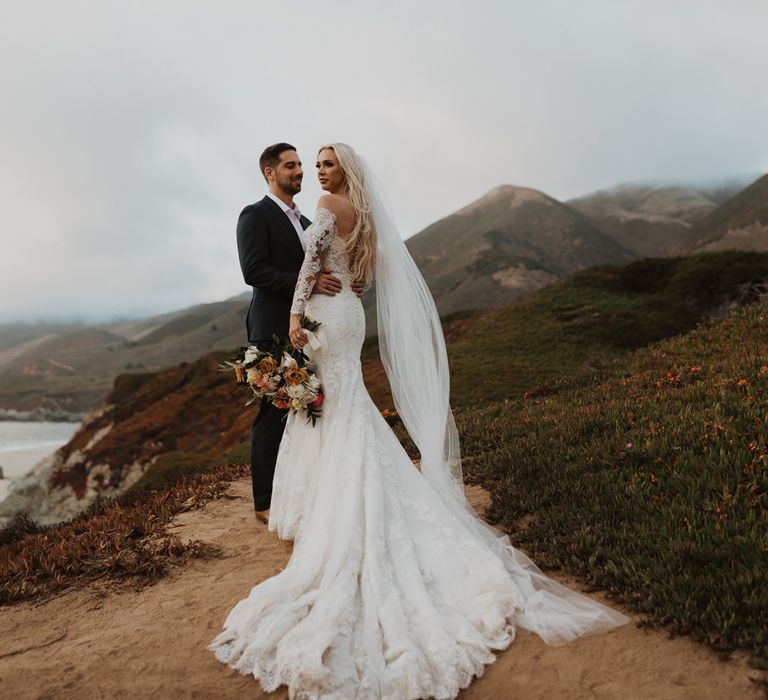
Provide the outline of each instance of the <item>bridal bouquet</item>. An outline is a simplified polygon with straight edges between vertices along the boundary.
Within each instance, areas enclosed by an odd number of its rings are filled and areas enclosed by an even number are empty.
[[[274,335],[271,342],[241,347],[237,356],[219,365],[220,371],[234,371],[237,383],[247,385],[253,394],[245,406],[250,405],[258,399],[265,397],[278,408],[287,409],[292,412],[305,411],[313,426],[321,414],[320,408],[323,402],[324,396],[321,383],[312,365],[304,353],[293,348],[289,341],[283,342]],[[306,318],[302,322],[302,327],[311,333],[321,324]]]

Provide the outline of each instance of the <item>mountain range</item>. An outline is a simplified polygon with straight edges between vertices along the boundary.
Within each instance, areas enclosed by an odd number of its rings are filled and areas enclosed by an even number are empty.
[[[652,186],[627,184],[563,202],[531,188],[502,185],[405,241],[432,291],[442,317],[500,307],[582,269],[605,264],[621,264],[639,258],[731,249],[768,250],[768,176],[762,176],[747,186],[731,182],[718,187]],[[74,417],[97,407],[109,391],[115,376],[123,372],[150,372],[191,360],[211,351],[234,349],[245,342],[244,321],[249,292],[223,301],[199,305],[135,321],[96,326],[52,324],[0,324],[0,410]],[[375,332],[375,294],[369,292],[364,299],[370,332]]]
[[[533,189],[503,185],[449,216],[436,222],[407,241],[407,246],[429,285],[441,314],[503,305],[578,270],[598,264],[630,261],[634,256],[594,224],[588,216],[575,209]]]
[[[115,376],[124,372],[151,372],[197,358],[202,354],[217,350],[232,349],[244,343],[243,330],[249,295],[244,294],[224,301],[198,305],[134,322],[107,326],[66,328],[57,333],[46,332],[0,351],[0,410],[8,411],[6,418],[16,415],[53,418],[65,417],[78,418],[99,404],[111,387]]]

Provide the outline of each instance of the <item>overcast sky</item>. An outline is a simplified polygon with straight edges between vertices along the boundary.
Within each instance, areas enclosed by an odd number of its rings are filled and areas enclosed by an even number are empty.
[[[346,141],[367,157],[386,184],[405,238],[502,183],[534,187],[562,200],[625,181],[707,181],[768,170],[768,40],[768,4],[763,0],[524,1],[508,0],[376,2],[140,0],[136,2],[0,0],[0,192],[0,321],[48,318],[97,320],[154,313],[244,292],[233,233],[240,208],[265,194],[257,159],[265,144],[286,140],[297,145],[306,167],[305,187],[296,202],[311,217],[319,191],[313,173],[317,146],[332,140]]]

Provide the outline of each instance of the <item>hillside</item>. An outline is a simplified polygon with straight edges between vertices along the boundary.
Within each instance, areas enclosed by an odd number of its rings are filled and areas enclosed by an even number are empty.
[[[478,200],[449,216],[436,222],[408,240],[407,245],[430,287],[442,315],[464,310],[499,306],[525,295],[577,270],[602,263],[627,261],[633,256],[600,231],[581,213],[535,190],[505,185],[493,190]]]
[[[763,178],[729,199],[735,188],[733,182],[707,189],[691,187],[659,187],[627,185],[581,197],[564,204],[535,190],[507,185],[496,188],[478,200],[430,226],[406,242],[433,293],[442,315],[455,321],[478,310],[501,307],[583,269],[605,263],[622,264],[638,257],[733,248],[768,250],[768,181]],[[197,358],[208,352],[233,348],[244,342],[244,318],[248,303],[248,292],[224,301],[199,305],[137,321],[93,327],[41,324],[0,324],[0,409],[77,418],[97,407],[109,391],[114,377],[123,372],[153,371]],[[364,299],[369,334],[375,334],[375,293],[370,291]]]
[[[528,391],[547,391],[548,385],[581,374],[592,376],[628,352],[667,337],[690,331],[702,318],[723,316],[733,305],[754,300],[768,280],[768,255],[748,252],[730,252],[686,257],[645,259],[622,266],[603,266],[583,271],[511,304],[446,324],[451,366],[452,404],[462,408],[505,399],[517,399]],[[365,353],[371,364],[369,377],[371,393],[384,405],[390,405],[385,374],[372,371],[377,364],[377,345],[371,340]],[[485,369],[478,375],[478,358],[482,356]]]
[[[742,177],[728,179],[708,187],[682,184],[676,185],[661,185],[626,183],[567,201],[568,205],[589,216],[596,226],[637,257],[648,257],[664,255],[685,250],[696,240],[697,236],[693,229],[696,224],[721,204],[737,194],[753,181],[755,177]]]
[[[23,354],[6,363],[4,368],[21,370],[30,377],[40,373],[49,375],[81,370],[88,365],[90,355],[109,347],[122,343],[124,339],[108,330],[97,327],[87,327],[57,335],[35,346]]]
[[[547,196],[530,189],[502,185],[479,200],[425,229],[407,242],[434,295],[442,314],[499,306],[538,289],[578,269],[605,262],[627,261],[633,256],[594,228],[587,217]],[[153,371],[218,350],[235,347],[244,342],[244,318],[248,303],[243,295],[221,302],[201,305],[127,324],[116,324],[109,328],[93,328],[11,347],[0,358],[0,409],[26,411],[42,410],[78,414],[94,409],[106,395],[114,377],[124,371]],[[376,332],[372,311],[376,295],[371,292],[364,299],[368,313],[369,332]]]
[[[691,225],[705,216],[717,206],[716,202],[692,188],[680,186],[659,186],[626,184],[568,201],[567,204],[591,218],[599,228],[609,235],[620,245],[639,257],[663,255],[688,242],[691,237]]]
[[[768,413],[768,297],[733,312],[722,320],[703,324],[692,332],[640,350],[597,372],[590,382],[570,381],[526,401],[487,405],[459,416],[465,467],[471,478],[491,488],[494,516],[511,535],[514,543],[533,552],[536,560],[587,578],[598,586],[622,591],[638,610],[668,625],[673,633],[689,634],[723,652],[745,647],[755,655],[756,668],[768,667],[768,569],[765,565],[768,518],[768,484],[765,418]]]
[[[718,251],[731,249],[768,251],[768,175],[764,175],[745,189],[726,201],[695,225],[693,231],[694,237],[687,249],[698,251]]]
[[[725,658],[740,648],[753,655],[754,669],[765,669],[768,656],[765,537],[768,514],[765,419],[768,409],[768,297],[757,297],[757,285],[768,276],[768,255],[746,251],[648,260],[587,270],[509,306],[449,323],[450,356],[466,480],[491,492],[490,517],[545,570],[555,568],[586,581],[591,590],[607,590],[645,617],[643,626],[654,624],[709,644]],[[52,469],[37,482],[57,506],[68,500],[83,507],[101,495],[119,495],[120,501],[102,500],[75,522],[47,532],[24,518],[2,533],[12,600],[31,595],[30,585],[45,591],[70,586],[81,577],[142,577],[151,582],[181,558],[208,556],[203,544],[148,540],[142,533],[160,537],[171,514],[199,503],[188,477],[205,479],[203,492],[218,491],[219,471],[243,477],[248,468],[211,465],[247,459],[248,428],[254,412],[242,408],[243,393],[228,374],[216,372],[216,356],[153,374],[122,376],[116,383],[108,404],[57,455]],[[251,516],[247,476],[238,487],[246,505],[233,517],[239,529]],[[375,342],[367,344],[366,380],[370,382]],[[221,515],[208,521],[222,534]]]
[[[80,512],[99,498],[113,497],[125,493],[129,488],[142,489],[174,482],[182,475],[203,471],[212,465],[227,461],[244,461],[248,455],[245,444],[256,409],[244,407],[247,396],[233,382],[231,374],[218,372],[217,365],[228,353],[208,354],[196,361],[153,373],[129,373],[118,376],[102,408],[90,416],[68,444],[58,450],[52,458],[14,484],[8,497],[0,505],[0,522],[23,510],[42,524],[57,522]]]
[[[689,226],[702,218],[716,207],[717,203],[693,188],[681,186],[662,186],[631,184],[623,184],[607,190],[601,190],[579,198],[569,200],[567,204],[590,216],[601,218],[614,218],[620,221],[640,220]]]
[[[78,323],[34,322],[11,322],[9,323],[0,323],[0,364],[2,364],[4,351],[29,343],[33,343],[43,337],[48,337],[75,330],[83,325]]]
[[[27,340],[19,341],[15,340],[7,343],[7,348],[0,351],[0,366],[7,365],[17,358],[26,354],[53,338],[57,337],[58,333],[47,333],[49,334],[37,335]]]
[[[452,385],[452,404],[461,411],[496,400],[519,400],[525,393],[546,395],[557,382],[576,379],[586,382],[615,365],[628,352],[658,340],[691,330],[703,317],[722,316],[734,302],[751,301],[750,288],[768,278],[768,254],[737,252],[640,261],[624,266],[603,266],[582,272],[505,307],[446,322]],[[247,460],[247,441],[255,407],[245,408],[246,393],[233,383],[231,374],[216,372],[216,362],[229,354],[223,351],[160,372],[120,375],[106,403],[58,453],[45,478],[32,474],[15,498],[0,505],[0,518],[25,508],[50,522],[57,514],[84,507],[99,495],[115,495],[134,484],[164,483],[187,471],[204,469],[224,458]],[[374,338],[364,347],[364,377],[377,406],[393,409]]]
[[[11,347],[0,353],[0,410],[65,412],[76,415],[93,410],[105,399],[117,374],[128,371],[154,371],[196,358],[208,352],[235,347],[245,342],[244,319],[248,303],[239,297],[221,302],[199,305],[125,326],[82,328],[64,333],[45,336]]]

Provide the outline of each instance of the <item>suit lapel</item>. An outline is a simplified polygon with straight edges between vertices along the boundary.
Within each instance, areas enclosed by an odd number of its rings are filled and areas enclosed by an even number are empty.
[[[304,256],[304,250],[299,239],[297,232],[288,217],[270,197],[266,196],[262,200],[267,206],[269,211],[279,226],[284,229],[289,240],[291,241],[302,260]]]

